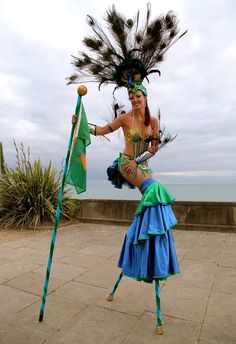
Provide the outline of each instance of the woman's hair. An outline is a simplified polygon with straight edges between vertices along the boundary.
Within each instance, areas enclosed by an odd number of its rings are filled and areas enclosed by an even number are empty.
[[[144,123],[146,127],[147,126],[150,124],[151,117],[149,108],[147,103],[146,102],[145,111],[145,119]]]

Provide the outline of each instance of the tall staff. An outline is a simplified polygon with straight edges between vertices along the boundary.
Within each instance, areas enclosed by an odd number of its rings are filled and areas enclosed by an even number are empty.
[[[65,186],[69,163],[72,151],[72,145],[76,124],[82,115],[81,113],[82,107],[82,103],[81,98],[87,93],[87,89],[84,85],[80,85],[77,90],[78,95],[75,113],[76,119],[77,117],[76,123],[72,123],[71,133],[70,136],[67,153],[65,161],[62,179],[60,192],[57,206],[54,219],[54,225],[51,242],[49,255],[44,286],[42,298],[40,311],[39,318],[39,322],[43,321],[44,312],[46,300],[49,283],[50,274],[52,262],[53,255],[55,244],[58,226],[61,210],[64,187]]]

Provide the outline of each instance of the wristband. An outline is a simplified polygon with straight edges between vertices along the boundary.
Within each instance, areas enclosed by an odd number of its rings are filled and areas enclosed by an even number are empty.
[[[148,151],[144,151],[144,152],[137,156],[135,160],[136,163],[139,164],[140,164],[145,161],[154,156],[154,154]]]
[[[94,135],[95,137],[96,135],[96,125],[91,123],[88,123],[89,130],[90,134]]]

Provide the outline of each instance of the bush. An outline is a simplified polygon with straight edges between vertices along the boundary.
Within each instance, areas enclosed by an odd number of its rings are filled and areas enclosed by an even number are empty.
[[[39,225],[45,224],[53,221],[58,200],[61,184],[61,175],[56,178],[56,171],[50,162],[46,168],[42,166],[40,158],[31,163],[29,148],[27,156],[21,143],[20,153],[15,143],[17,163],[15,169],[11,169],[6,166],[4,174],[0,178],[0,224],[7,228],[11,226],[18,227],[31,227],[35,228]],[[61,212],[61,218],[70,219],[75,216],[78,210],[78,203],[70,197],[68,190],[64,190]]]

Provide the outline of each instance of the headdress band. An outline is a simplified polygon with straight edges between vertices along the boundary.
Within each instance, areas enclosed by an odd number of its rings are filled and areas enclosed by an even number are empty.
[[[145,86],[141,84],[137,84],[132,88],[130,88],[129,87],[128,92],[134,94],[138,91],[140,90],[146,97],[147,95],[147,90]]]

